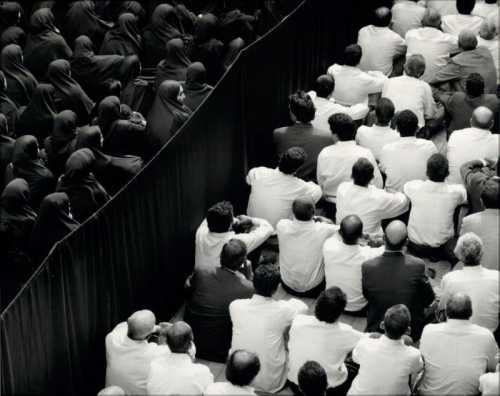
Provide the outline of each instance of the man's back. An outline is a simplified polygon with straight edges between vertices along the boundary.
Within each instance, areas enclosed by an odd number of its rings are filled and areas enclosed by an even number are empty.
[[[444,104],[447,114],[450,118],[450,123],[448,129],[450,133],[456,130],[464,129],[469,127],[473,111],[478,107],[484,106],[490,109],[494,114],[494,119],[497,120],[500,108],[500,101],[495,94],[485,94],[474,98],[469,96],[464,92],[456,92],[447,99]]]
[[[417,28],[421,25],[423,16],[424,16],[426,9],[415,2],[406,0],[396,3],[392,8],[392,24],[391,28],[402,37],[404,38],[406,33],[411,29]]]
[[[400,139],[400,134],[389,126],[382,126],[374,125],[370,127],[365,125],[363,125],[358,128],[356,135],[356,142],[361,146],[369,149],[373,154],[376,160],[380,160],[382,149],[385,145],[396,141]]]
[[[442,18],[442,23],[441,25],[443,32],[454,35],[458,36],[462,30],[470,30],[477,35],[479,33],[480,27],[483,21],[483,18],[472,15],[457,14],[453,15],[444,15]]]

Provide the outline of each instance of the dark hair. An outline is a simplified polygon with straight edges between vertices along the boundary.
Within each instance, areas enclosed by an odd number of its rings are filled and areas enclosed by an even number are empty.
[[[293,202],[292,207],[292,211],[296,219],[300,221],[307,221],[311,220],[314,215],[315,211],[315,207],[314,202],[310,199],[297,198]]]
[[[339,233],[344,243],[350,245],[356,245],[363,232],[363,224],[359,216],[355,215],[348,215],[342,220],[340,224]]]
[[[318,97],[326,98],[330,95],[331,95],[334,90],[335,86],[335,81],[334,77],[328,74],[325,74],[320,76],[316,79],[315,86],[315,90]]]
[[[298,385],[304,396],[319,396],[324,395],[328,386],[328,381],[326,372],[322,366],[315,361],[307,361],[300,369],[298,373]]]
[[[430,156],[427,162],[427,175],[430,180],[434,182],[444,182],[449,174],[449,164],[447,159],[443,154],[437,153]]]
[[[385,333],[388,338],[397,340],[401,338],[406,332],[411,322],[411,315],[406,305],[402,304],[398,304],[391,307],[387,310],[384,316],[384,325]]]
[[[244,350],[236,350],[228,357],[225,372],[226,379],[232,384],[238,386],[245,386],[250,384],[257,375],[260,369],[260,362],[258,356],[254,353]]]
[[[456,293],[448,297],[446,304],[446,314],[447,318],[451,319],[468,320],[472,315],[472,305],[470,297],[466,294],[460,293]]]
[[[347,298],[345,293],[338,287],[334,286],[322,291],[317,300],[315,306],[315,315],[318,320],[328,323],[334,323],[340,316],[343,312],[346,306],[347,302]]]
[[[189,349],[193,340],[193,335],[192,331],[190,327],[187,323],[181,321],[173,324],[166,332],[167,343],[170,349],[174,353],[186,353]]]
[[[474,98],[480,96],[484,94],[484,78],[478,73],[472,73],[467,76],[465,87],[466,85],[466,92],[469,96]]]
[[[207,223],[209,231],[212,232],[221,233],[229,231],[230,227],[233,222],[233,208],[232,204],[228,201],[222,201],[217,203],[208,209],[207,216]]]
[[[486,208],[491,209],[500,209],[500,181],[497,179],[489,179],[484,185],[482,190],[481,197],[483,203]]]
[[[293,94],[289,96],[289,104],[291,113],[296,117],[298,121],[305,123],[312,121],[314,119],[316,110],[311,98],[306,92],[300,90]]]
[[[390,25],[392,18],[392,13],[390,9],[386,7],[380,7],[376,9],[375,8],[374,14],[373,25],[379,27],[387,27]]]
[[[360,45],[356,44],[351,44],[345,48],[343,58],[344,56],[344,65],[351,66],[353,67],[358,65],[360,63],[362,56],[362,48]]]
[[[374,177],[374,167],[372,163],[367,159],[361,156],[354,164],[352,168],[352,172],[351,176],[355,185],[366,187]]]
[[[337,113],[330,116],[328,120],[330,127],[332,133],[337,135],[340,141],[345,141],[354,140],[355,135],[356,131],[355,128],[355,124],[350,116],[346,114],[342,113]]]
[[[403,137],[415,136],[418,128],[418,119],[414,112],[410,110],[404,110],[399,112],[396,118],[396,127],[402,138]]]
[[[388,98],[383,97],[379,99],[375,109],[375,112],[378,123],[385,125],[389,125],[394,116],[395,112],[395,107],[392,101]]]
[[[277,265],[268,264],[262,265],[262,264],[257,267],[254,273],[253,283],[256,294],[266,297],[271,297],[277,289],[280,283],[280,271]]]
[[[246,244],[242,241],[238,239],[230,239],[223,247],[220,256],[220,260],[221,266],[234,270],[238,269],[245,262],[247,255],[247,249]]]
[[[456,0],[456,7],[459,13],[459,14],[463,14],[470,15],[475,6],[476,1],[474,0]]]
[[[300,147],[290,147],[287,151],[283,153],[280,159],[278,167],[282,173],[290,175],[295,173],[304,163],[307,157],[306,151]]]

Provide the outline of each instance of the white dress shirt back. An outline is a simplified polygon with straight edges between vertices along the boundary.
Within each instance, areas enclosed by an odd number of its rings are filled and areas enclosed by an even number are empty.
[[[343,113],[349,115],[354,120],[361,120],[365,118],[369,111],[368,105],[365,103],[358,103],[351,106],[345,106],[338,103],[332,98],[327,99],[327,98],[318,97],[315,91],[311,91],[307,93],[311,97],[316,109],[315,117],[311,124],[318,129],[327,130],[330,134],[331,132],[328,120],[330,116],[339,113]]]
[[[442,17],[442,23],[441,25],[443,32],[451,34],[458,36],[462,30],[471,30],[476,36],[479,32],[480,27],[483,21],[483,18],[472,15],[468,15],[458,14],[456,15],[447,15]]]
[[[340,322],[328,323],[320,321],[315,316],[305,315],[299,315],[293,320],[290,332],[290,336],[288,345],[289,353],[289,366],[288,379],[293,383],[298,384],[298,372],[304,363],[311,360],[319,363],[326,370],[328,381],[328,387],[335,387],[344,383],[347,378],[347,371],[344,361],[348,353],[352,351],[362,336],[362,333],[354,329],[349,325]]]
[[[207,387],[205,390],[204,395],[209,396],[207,395],[214,396],[226,395],[235,396],[256,396],[256,394],[253,387],[249,386],[237,386],[232,384],[228,382],[215,382]]]
[[[400,136],[398,132],[388,126],[384,126],[374,125],[370,127],[363,125],[358,128],[356,135],[356,140],[357,144],[370,150],[378,161],[380,159],[382,148],[387,144],[399,140]]]
[[[492,3],[494,4],[483,2],[485,1],[476,1],[475,7],[471,13],[473,15],[481,17],[485,19],[489,17],[493,14],[498,13],[498,9],[499,9],[498,3]]]
[[[352,245],[348,245],[343,242],[338,233],[327,240],[323,247],[323,254],[325,265],[326,288],[334,286],[340,287],[343,290],[347,297],[346,311],[354,312],[359,311],[366,306],[367,301],[363,294],[362,285],[362,264],[366,261],[383,254],[384,247],[373,248],[368,246]]]
[[[481,375],[479,379],[479,389],[482,396],[498,396],[500,393],[500,375],[497,371],[493,373],[489,373]]]
[[[424,181],[418,180],[414,180],[405,184],[404,188],[404,192],[411,201],[411,208],[408,226],[408,235],[410,240],[416,244],[434,247],[438,247],[446,243],[454,234],[454,223],[453,218],[455,209],[460,205],[465,203],[467,198],[467,194],[463,185],[442,183],[435,182],[428,180]]]
[[[499,272],[495,270],[490,270],[479,265],[477,266],[466,266],[462,269],[453,271],[444,276],[441,283],[441,287],[444,297],[459,292],[467,294],[471,299],[473,313],[470,322],[486,328],[493,332],[497,329],[499,322],[499,313],[500,309],[499,294],[500,283]]]
[[[404,0],[396,3],[392,8],[392,29],[402,37],[404,38],[408,30],[417,28],[421,26],[423,17],[426,11],[425,7],[422,6],[413,1],[408,0]]]
[[[332,235],[338,230],[338,226],[332,224],[310,221],[304,221],[283,219],[278,222],[277,227],[277,233],[279,244],[279,263],[282,281],[294,290],[300,292],[305,292],[312,289],[320,284],[324,278],[324,268],[322,254],[322,248],[324,241]]]
[[[274,228],[280,219],[292,218],[292,204],[295,199],[300,198],[311,198],[314,203],[318,202],[322,195],[321,188],[316,184],[312,182],[306,182],[292,175],[287,175],[283,173],[278,169],[274,169],[263,167],[258,167],[250,170],[245,181],[251,186],[251,191],[247,211],[249,216],[262,218],[267,220]]]
[[[479,390],[479,377],[487,371],[493,370],[495,366],[495,355],[497,351],[496,343],[491,332],[466,320],[448,319],[446,323],[430,324],[424,327],[420,343],[420,350],[425,361],[425,371],[419,387],[419,394],[424,395],[477,395]]]
[[[293,299],[286,301],[278,301],[255,294],[251,299],[242,299],[233,301],[229,307],[230,314],[233,325],[232,343],[231,350],[244,349],[257,354],[260,360],[261,366],[259,373],[252,384],[256,389],[271,393],[279,391],[285,385],[287,373],[287,352],[285,348],[284,332],[290,325],[297,314],[306,312],[307,308],[306,304],[299,300]]]

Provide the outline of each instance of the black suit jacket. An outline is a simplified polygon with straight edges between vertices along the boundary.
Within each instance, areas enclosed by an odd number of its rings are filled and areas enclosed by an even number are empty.
[[[424,309],[432,303],[435,296],[433,290],[425,273],[425,264],[421,259],[398,252],[390,252],[386,251],[383,255],[367,261],[362,266],[362,280],[363,294],[368,301],[367,312],[367,331],[381,331],[379,326],[387,309],[396,304],[405,304],[411,312],[412,319],[411,323],[413,339],[419,339],[425,324],[424,315]]]

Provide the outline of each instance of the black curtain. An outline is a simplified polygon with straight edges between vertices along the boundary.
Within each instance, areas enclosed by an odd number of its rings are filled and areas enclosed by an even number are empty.
[[[309,89],[313,80],[336,60],[345,45],[355,40],[356,33],[365,14],[358,14],[366,5],[360,0],[337,2],[327,0],[304,2],[276,28],[244,51],[195,114],[138,176],[134,179],[112,200],[76,231],[58,244],[16,298],[0,316],[1,362],[1,394],[94,394],[104,385],[105,363],[104,336],[119,322],[138,309],[151,308],[160,320],[168,320],[182,304],[184,280],[193,268],[194,234],[208,207],[220,200],[232,200],[238,213],[245,210],[247,194],[244,177],[249,167],[262,164],[273,165],[272,130],[288,121],[288,95],[298,88]]]

